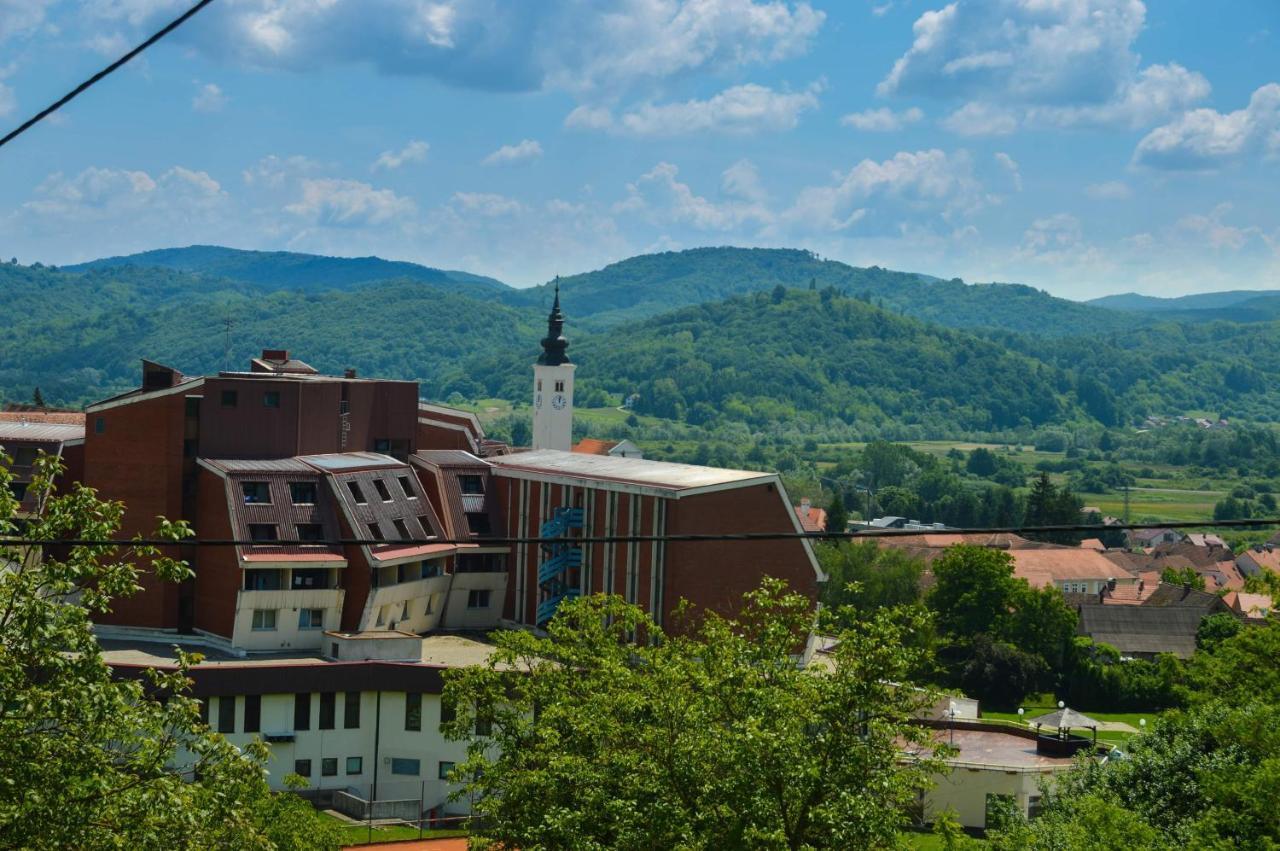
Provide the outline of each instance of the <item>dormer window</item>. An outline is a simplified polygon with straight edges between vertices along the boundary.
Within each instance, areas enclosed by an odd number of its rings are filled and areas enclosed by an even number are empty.
[[[489,518],[486,513],[476,512],[467,512],[466,517],[470,533],[478,535],[485,535],[489,534],[491,530],[491,526]]]
[[[461,493],[465,495],[481,495],[485,494],[483,476],[472,474],[463,474],[458,476],[458,482]]]
[[[248,528],[250,539],[255,542],[272,542],[278,540],[277,526],[273,524],[249,523]]]
[[[398,536],[402,540],[409,540],[411,535],[406,523],[405,520],[398,518],[392,521]]]
[[[367,504],[358,482],[350,481],[347,484],[351,494],[357,504]]]
[[[296,525],[297,535],[298,540],[309,542],[318,542],[323,540],[323,529],[322,524],[314,523],[303,523]]]
[[[315,504],[317,500],[317,488],[315,482],[289,482],[291,500],[294,505],[298,505]]]
[[[380,541],[384,541],[384,536],[378,524],[376,523],[369,523],[367,526],[370,536],[373,540]]]
[[[379,478],[374,480],[374,485],[380,499],[384,502],[390,502],[392,498],[384,480]]]
[[[413,490],[410,480],[408,476],[399,476],[398,479],[401,489],[407,499],[417,499],[416,495]]]
[[[243,481],[241,486],[244,502],[246,504],[271,504],[270,492],[268,483],[263,481]]]

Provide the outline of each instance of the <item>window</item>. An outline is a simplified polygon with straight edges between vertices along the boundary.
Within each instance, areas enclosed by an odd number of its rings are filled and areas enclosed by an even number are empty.
[[[261,695],[253,694],[244,696],[244,709],[243,732],[248,733],[255,733],[260,732],[261,726]]]
[[[294,720],[294,731],[305,731],[310,730],[310,693],[295,693]]]
[[[360,725],[361,692],[346,692],[344,695],[344,729],[358,729]]]
[[[408,476],[399,476],[398,479],[401,489],[405,497],[409,499],[417,499],[416,495],[413,490],[411,483]]]
[[[565,382],[562,380],[557,380],[555,383],[555,392],[559,393],[563,393],[565,389]]]
[[[273,609],[254,609],[252,619],[252,629],[256,631],[274,631],[277,627],[277,611]]]
[[[455,763],[448,761],[440,761],[438,767],[438,779],[444,780],[448,780],[450,773],[454,770]]]
[[[472,534],[483,535],[491,533],[491,526],[489,517],[486,513],[474,512],[467,512],[466,516],[469,530]]]
[[[440,564],[434,561],[422,563],[422,578],[433,578],[440,575]]]
[[[199,707],[200,719],[203,724],[207,725],[209,721],[209,704],[207,699],[198,701]]]
[[[362,756],[353,756],[346,759],[346,775],[358,775],[362,774]]]
[[[481,495],[485,493],[483,476],[473,474],[458,475],[458,483],[462,494],[467,495]]]
[[[493,724],[492,714],[487,707],[477,706],[477,710],[474,731],[477,736],[491,736]]]
[[[467,607],[470,609],[489,608],[490,604],[491,591],[488,589],[473,589],[469,591]]]
[[[1029,795],[1028,799],[1027,816],[1028,820],[1033,820],[1040,816],[1041,810],[1041,796],[1037,795]]]
[[[337,767],[337,758],[322,758],[322,776],[336,776],[338,772]]]
[[[280,395],[279,391],[270,390],[272,391],[264,391],[263,396],[263,406],[267,408],[280,408]]]
[[[398,758],[392,758],[391,763],[391,774],[418,776],[420,773],[420,760],[416,759]]]
[[[383,541],[384,537],[378,524],[375,522],[367,524],[367,526],[371,539],[377,541]]]
[[[270,504],[271,500],[268,482],[261,481],[246,481],[241,483],[242,492],[245,504]]]
[[[19,502],[23,500],[28,487],[28,483],[11,481],[9,484],[9,488],[14,499]]]
[[[251,523],[248,526],[249,535],[251,540],[257,542],[269,542],[278,540],[277,528],[275,524]]]
[[[422,515],[417,518],[425,537],[429,539],[436,537],[432,530],[432,527],[426,515]]]
[[[375,479],[374,482],[375,489],[380,499],[385,502],[390,502],[392,498],[385,482],[381,479]]]
[[[380,453],[388,453],[391,448],[391,440],[386,438],[380,438],[374,440],[374,451]]]
[[[406,692],[405,713],[405,731],[421,731],[421,723],[422,694],[417,692]]]
[[[386,606],[378,607],[375,625],[378,626],[383,626],[385,622],[385,612]]]
[[[104,417],[99,416],[95,418],[94,430],[96,434],[104,434],[106,429],[106,422]]]
[[[334,692],[322,692],[320,695],[319,718],[318,729],[323,730],[330,730],[334,729],[335,722],[336,702],[336,696]]]
[[[13,466],[32,466],[36,460],[38,452],[36,448],[19,446],[15,448],[12,457]]]
[[[403,583],[409,581],[413,581],[419,578],[419,562],[412,562],[405,564],[396,565],[397,575],[397,583]]]
[[[322,524],[314,523],[296,524],[296,532],[298,540],[306,542],[319,542],[323,540],[323,529]]]
[[[291,498],[291,502],[296,505],[309,504],[316,504],[317,488],[315,482],[289,482]]]
[[[238,391],[234,390],[222,390],[220,396],[221,407],[236,407],[238,404]]]
[[[316,608],[308,609],[299,609],[299,624],[298,626],[300,630],[318,630],[323,628],[323,622],[324,610]]]
[[[397,518],[392,521],[398,537],[402,540],[409,540],[411,535],[406,523],[403,519]]]
[[[236,700],[234,696],[222,696],[218,698],[217,730],[221,733],[235,733]]]
[[[310,778],[312,770],[312,763],[310,759],[295,760],[294,773],[306,778]]]
[[[327,587],[327,570],[322,568],[314,569],[301,569],[295,568],[292,572],[291,586],[295,589],[315,588],[320,589]]]
[[[347,484],[351,494],[357,504],[365,504],[366,502],[358,482],[350,481]]]
[[[542,389],[542,381],[543,380],[539,379],[536,382],[536,391],[541,393]]]

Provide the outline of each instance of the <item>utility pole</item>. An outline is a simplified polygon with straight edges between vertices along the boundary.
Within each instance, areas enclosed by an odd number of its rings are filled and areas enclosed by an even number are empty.
[[[1130,485],[1126,482],[1123,489],[1124,499],[1124,521],[1127,525],[1130,521]]]

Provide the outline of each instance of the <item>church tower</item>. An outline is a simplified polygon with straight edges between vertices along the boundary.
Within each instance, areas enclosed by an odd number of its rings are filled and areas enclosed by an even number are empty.
[[[568,342],[563,335],[564,316],[561,311],[559,299],[559,279],[557,275],[555,289],[555,298],[548,320],[548,335],[540,342],[543,350],[534,367],[533,432],[533,449],[551,449],[570,452],[572,444],[573,397],[573,376],[575,365],[570,362],[566,353]]]

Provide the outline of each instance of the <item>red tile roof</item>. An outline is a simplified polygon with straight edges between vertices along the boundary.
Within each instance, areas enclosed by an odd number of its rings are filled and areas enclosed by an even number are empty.
[[[825,509],[811,505],[807,507],[801,505],[794,508],[803,530],[807,532],[826,532],[828,517]]]
[[[584,438],[571,448],[573,452],[598,455],[609,455],[610,451],[618,445],[619,441],[610,441],[588,438]]]

